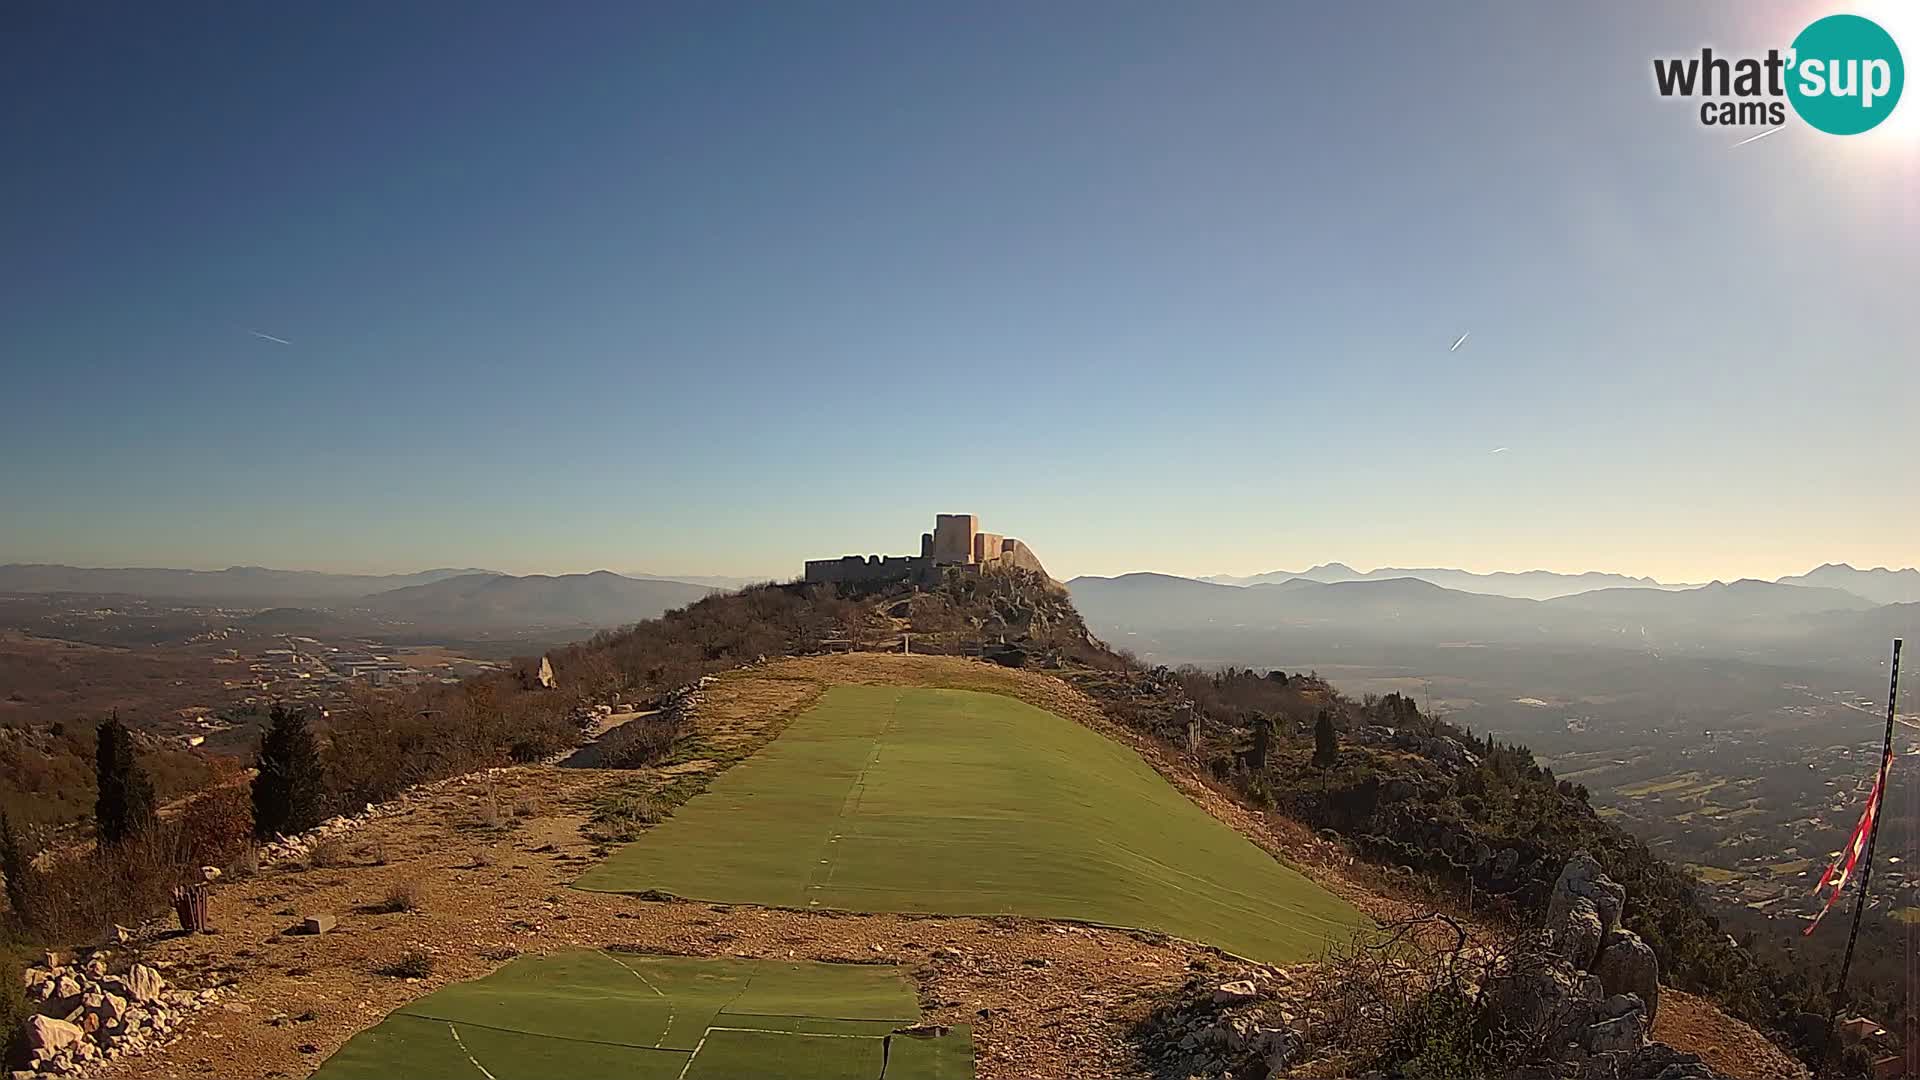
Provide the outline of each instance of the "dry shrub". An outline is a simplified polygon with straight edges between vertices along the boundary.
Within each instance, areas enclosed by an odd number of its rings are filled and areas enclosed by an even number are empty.
[[[345,842],[335,836],[317,840],[309,850],[306,860],[308,867],[330,869],[352,865],[352,855]]]
[[[690,732],[691,725],[683,714],[675,713],[668,716],[641,717],[627,722],[601,736],[596,745],[603,765],[608,768],[631,769],[654,765],[667,758],[681,739]]]
[[[377,908],[386,913],[400,913],[421,911],[426,907],[427,893],[424,883],[416,879],[411,879],[392,885]]]
[[[512,810],[513,816],[517,818],[530,818],[538,815],[538,805],[531,796],[521,795],[515,799]]]
[[[177,827],[184,858],[199,865],[224,866],[253,844],[254,832],[253,808],[249,791],[244,785],[235,784],[215,788],[192,798],[182,809]]]
[[[232,880],[245,880],[257,876],[260,866],[260,852],[257,845],[249,843],[228,862],[226,873]]]
[[[173,887],[198,878],[199,861],[188,857],[192,852],[173,823],[162,823],[146,833],[72,857],[41,859],[31,867],[22,892],[27,910],[15,913],[25,938],[59,944],[100,940],[115,924],[136,925],[154,913],[170,907]]]
[[[637,839],[646,827],[656,824],[665,816],[650,795],[631,791],[616,791],[603,798],[594,808],[586,835],[592,840],[602,843],[623,843]]]
[[[1384,934],[1361,934],[1345,945],[1334,947],[1308,978],[1309,1007],[1304,1040],[1310,1052],[1341,1057],[1352,1070],[1380,1069],[1414,1079],[1500,1074],[1526,1060],[1537,1046],[1532,1034],[1513,1031],[1491,1003],[1489,989],[1512,970],[1514,952],[1511,947],[1472,947],[1465,931],[1451,917],[1437,913],[1386,925]]]
[[[423,950],[415,948],[402,953],[392,961],[376,969],[374,973],[395,978],[426,978],[431,976],[434,970],[434,958]]]

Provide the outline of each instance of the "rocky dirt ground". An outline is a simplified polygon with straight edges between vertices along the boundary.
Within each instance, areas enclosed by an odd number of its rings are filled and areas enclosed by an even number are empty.
[[[1129,1031],[1196,972],[1235,973],[1245,967],[1208,949],[1148,935],[1012,919],[936,918],[794,912],[575,892],[567,885],[606,852],[584,834],[594,800],[617,788],[666,784],[685,772],[721,768],[761,744],[832,682],[916,682],[1009,693],[1122,738],[1209,811],[1384,919],[1408,912],[1412,905],[1380,897],[1350,872],[1343,856],[1296,825],[1245,811],[1175,760],[1108,724],[1091,701],[1050,677],[948,658],[863,655],[789,660],[728,673],[705,690],[695,716],[703,742],[699,760],[641,773],[533,766],[498,770],[454,783],[352,829],[320,859],[286,860],[244,880],[224,879],[212,897],[213,934],[182,936],[145,926],[131,949],[178,987],[226,987],[217,1005],[192,1017],[177,1040],[153,1052],[104,1066],[97,1075],[153,1077],[304,1077],[352,1035],[440,985],[482,976],[518,953],[618,946],[674,954],[899,963],[914,982],[933,1022],[973,1024],[981,1080],[1150,1077],[1129,1038]],[[1659,1036],[1746,1080],[1791,1076],[1783,1056],[1703,1002],[1675,993],[1672,1013],[1661,1012]],[[431,973],[412,977],[380,973],[413,950],[431,957]],[[329,913],[339,924],[325,935],[292,933],[302,918]]]

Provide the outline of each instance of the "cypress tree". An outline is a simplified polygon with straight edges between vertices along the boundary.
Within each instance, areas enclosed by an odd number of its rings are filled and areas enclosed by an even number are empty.
[[[95,812],[97,830],[102,844],[117,844],[145,832],[155,821],[156,807],[154,790],[150,779],[138,760],[131,733],[115,713],[98,726],[96,764],[97,796]]]
[[[1314,734],[1315,740],[1314,765],[1322,767],[1330,766],[1336,761],[1338,750],[1338,739],[1334,728],[1332,714],[1329,710],[1321,709],[1317,715]]]
[[[263,733],[257,759],[257,772],[252,785],[255,835],[261,839],[301,832],[320,824],[323,803],[322,766],[318,746],[305,713],[277,705],[271,709],[269,730]]]
[[[31,922],[31,897],[27,883],[31,872],[30,861],[8,816],[0,811],[0,874],[4,874],[6,894],[15,922],[23,924]]]

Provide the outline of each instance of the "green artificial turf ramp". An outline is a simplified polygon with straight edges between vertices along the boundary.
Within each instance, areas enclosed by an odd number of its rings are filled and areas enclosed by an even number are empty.
[[[395,1014],[349,1041],[313,1075],[326,1080],[481,1080],[480,1063],[497,1080],[546,1080],[554,1076],[619,1077],[629,1080],[677,1080],[686,1070],[692,1055],[686,1051],[658,1050],[541,1036]]]
[[[745,1080],[762,1077],[783,1080],[877,1080],[882,1074],[884,1039],[830,1035],[799,1035],[775,1032],[718,1030],[710,1032],[687,1074],[687,1080]]]
[[[1156,930],[1273,963],[1307,958],[1365,923],[1359,912],[1278,861],[1183,797],[1127,748],[1082,726],[1011,698],[969,691],[844,685],[834,688],[763,751],[730,770],[668,819],[579,879],[578,888],[615,892],[659,891],[696,900],[806,908],[967,915],[1014,914]]]
[[[443,988],[404,1007],[347,1043],[314,1074],[322,1080],[476,1080],[489,1073],[498,1080],[540,1080],[556,1076],[665,1080],[703,1077],[791,1077],[795,1080],[872,1080],[880,1076],[888,1037],[897,1028],[916,1024],[920,1015],[914,990],[893,966],[823,964],[726,958],[707,959],[586,951],[520,958],[482,979]],[[965,1062],[972,1077],[970,1032],[934,1040],[944,1060]]]
[[[896,1035],[889,1042],[884,1080],[970,1080],[974,1077],[970,1027],[963,1025],[954,1028],[951,1034],[937,1038],[924,1038]]]

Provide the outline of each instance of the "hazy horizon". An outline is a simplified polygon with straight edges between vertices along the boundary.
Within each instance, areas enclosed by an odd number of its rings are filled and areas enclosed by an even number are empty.
[[[169,7],[37,7],[0,40],[0,136],[21,151],[0,175],[0,364],[10,402],[0,437],[0,560],[102,565],[552,569],[678,567],[731,576],[796,573],[805,557],[913,551],[935,512],[961,510],[1028,542],[1057,575],[1258,573],[1319,563],[1616,572],[1683,582],[1799,574],[1824,562],[1909,566],[1920,521],[1910,464],[1891,451],[1920,399],[1909,283],[1920,278],[1920,101],[1863,136],[1829,137],[1800,124],[1743,146],[1652,88],[1652,57],[1776,47],[1834,4],[1656,3],[1474,9],[1415,4],[1182,9],[1137,2],[851,9],[802,3],[753,9],[583,3],[561,20],[509,5],[465,5],[454,34],[440,11],[349,3],[188,17]],[[1865,5],[1920,56],[1914,5]]]
[[[565,568],[517,568],[453,562],[398,566],[286,565],[248,561],[222,563],[178,564],[143,561],[114,564],[81,564],[59,560],[7,558],[0,552],[0,564],[61,565],[81,569],[156,569],[210,572],[241,568],[351,575],[394,576],[449,569],[498,572],[518,576],[557,576],[611,572],[622,576],[684,581],[707,578],[785,581],[799,576],[804,559],[830,557],[851,552],[811,554],[799,557],[789,570],[756,572],[728,572],[708,570],[664,571],[633,567],[589,566]],[[1384,569],[1427,570],[1458,570],[1479,574],[1543,572],[1568,575],[1601,574],[1650,579],[1662,585],[1698,585],[1747,579],[1768,581],[1805,574],[1823,565],[1849,565],[1860,571],[1916,569],[1911,565],[1868,565],[1837,558],[1769,574],[1715,575],[1698,578],[1669,578],[1614,569],[1560,569],[1539,566],[1482,568],[1416,561],[1363,565],[1350,560],[1333,558],[1252,571],[1178,571],[1149,566],[1106,572],[1048,570],[1061,581],[1077,577],[1114,577],[1137,573],[1156,573],[1199,580],[1212,577],[1244,578],[1279,572],[1299,573],[1330,564],[1342,564],[1361,575]],[[905,549],[861,554],[906,554]]]

